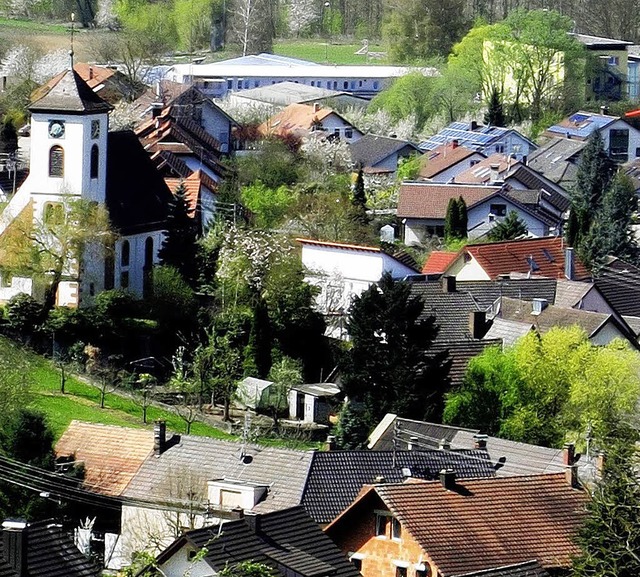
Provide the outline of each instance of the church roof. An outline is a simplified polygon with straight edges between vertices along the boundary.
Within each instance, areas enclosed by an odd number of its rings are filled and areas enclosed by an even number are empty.
[[[60,112],[74,114],[106,112],[110,111],[113,107],[94,92],[75,70],[67,70],[52,79],[33,93],[32,102],[29,107],[30,112]]]

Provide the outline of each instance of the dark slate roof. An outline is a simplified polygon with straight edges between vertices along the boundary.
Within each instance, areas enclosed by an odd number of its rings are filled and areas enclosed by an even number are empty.
[[[528,165],[552,181],[565,187],[566,188],[575,182],[578,161],[583,149],[587,142],[562,138],[552,138],[547,144],[530,154],[528,160]]]
[[[448,376],[451,388],[454,388],[462,384],[470,360],[481,353],[487,348],[491,346],[500,346],[503,342],[499,339],[484,338],[480,340],[446,341],[438,340],[432,344],[429,350],[435,353],[443,351],[447,351],[451,363]]]
[[[214,570],[219,571],[228,564],[232,566],[243,561],[263,562],[278,570],[275,574],[287,574],[291,572],[308,577],[331,575],[337,577],[359,577],[360,573],[331,540],[308,515],[302,507],[294,507],[281,511],[249,517],[243,519],[224,523],[219,534],[219,526],[210,527],[188,532],[159,556],[158,561],[163,563],[184,544],[188,543],[198,549],[206,547],[208,551],[204,559]]]
[[[411,285],[411,296],[419,296],[425,305],[420,318],[425,319],[433,316],[439,328],[436,341],[455,341],[471,339],[468,326],[470,312],[480,310],[475,300],[469,293],[459,291],[444,293],[441,283],[437,281],[429,281],[425,282],[416,282]]]
[[[301,503],[314,520],[321,524],[330,522],[353,502],[364,485],[374,483],[377,477],[383,477],[386,482],[395,483],[404,481],[408,476],[421,479],[435,479],[443,468],[453,468],[459,478],[470,478],[495,476],[495,471],[486,451],[479,450],[449,451],[434,450],[430,451],[396,451],[394,456],[394,451],[343,451],[315,452]]]
[[[477,303],[480,310],[488,310],[496,300],[503,296],[529,301],[535,298],[542,298],[547,300],[549,304],[553,304],[555,300],[556,288],[557,283],[556,279],[538,278],[526,279],[485,280],[471,281],[456,281],[458,291],[470,293]]]
[[[479,430],[412,420],[398,417],[393,414],[387,414],[369,437],[369,448],[374,451],[387,449],[393,446],[393,439],[396,435],[400,450],[406,448],[410,444],[423,450],[438,448],[442,439],[446,439],[453,450],[474,448]],[[492,462],[498,464],[496,473],[499,477],[560,472],[565,470],[563,463],[563,450],[544,447],[487,436],[486,441],[486,449]],[[585,466],[580,459],[581,468]]]
[[[549,573],[543,568],[537,560],[533,560],[527,562],[521,563],[468,573],[457,575],[452,577],[549,577]]]
[[[172,194],[147,153],[133,132],[127,130],[108,133],[108,147],[106,193],[106,201],[113,226],[122,234],[164,229],[168,212],[169,203],[172,198]]]
[[[606,265],[601,268],[595,281],[596,287],[618,314],[630,316],[640,316],[640,269],[620,259],[611,259]]]
[[[94,92],[75,70],[68,70],[54,78],[34,93],[34,98],[28,109],[32,112],[58,112],[74,114],[109,112],[113,107]]]
[[[28,524],[26,529],[27,547],[27,573],[26,577],[97,577],[101,574],[101,570],[87,559],[75,546],[70,536],[65,533],[60,525],[55,524],[51,520]],[[0,577],[19,577],[18,573],[13,569],[6,560],[3,539],[0,538]]]
[[[364,167],[373,167],[391,155],[400,151],[407,147],[417,153],[423,153],[416,145],[406,140],[370,134],[365,134],[362,138],[350,144],[349,146],[353,163],[356,165],[360,164]]]

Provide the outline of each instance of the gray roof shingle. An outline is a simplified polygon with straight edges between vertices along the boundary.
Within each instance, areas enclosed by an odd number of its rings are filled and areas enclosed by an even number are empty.
[[[350,144],[349,146],[353,163],[365,167],[373,167],[391,155],[407,149],[407,154],[413,152],[418,154],[422,153],[416,145],[406,140],[370,134],[365,134],[362,138]]]
[[[394,483],[404,481],[408,476],[421,479],[435,479],[443,468],[453,468],[460,478],[488,477],[496,474],[486,451],[472,449],[460,451],[444,451],[438,450],[416,451],[385,451],[336,451],[315,453],[309,472],[309,476],[302,500],[302,505],[317,523],[328,523],[352,503],[364,485],[374,483],[377,477],[383,477],[386,482]]]
[[[74,114],[109,112],[113,107],[94,92],[75,70],[67,70],[52,79],[34,93],[34,99],[28,108],[32,112],[60,112]]]
[[[527,562],[510,565],[462,574],[453,577],[549,577],[549,573],[541,566],[537,560],[533,560]]]
[[[184,435],[175,437],[168,442],[169,447],[158,457],[152,455],[145,461],[124,491],[123,496],[148,500],[166,501],[176,497],[172,492],[170,480],[184,476],[190,476],[202,490],[198,498],[205,504],[207,497],[207,480],[222,479],[268,485],[267,497],[252,509],[258,512],[268,512],[298,505],[300,502],[313,452],[271,447],[264,447],[250,444],[245,447],[239,442]]]
[[[553,303],[555,299],[557,279],[537,278],[527,279],[483,280],[475,281],[456,281],[457,290],[470,293],[476,301],[481,310],[488,310],[496,300],[503,296],[518,298],[529,301],[538,298],[546,299],[549,303]]]
[[[599,272],[595,284],[598,289],[612,307],[621,315],[640,316],[640,269],[618,258],[609,261]]]

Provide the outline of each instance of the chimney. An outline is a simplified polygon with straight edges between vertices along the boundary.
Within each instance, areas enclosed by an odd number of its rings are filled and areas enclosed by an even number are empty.
[[[606,462],[606,454],[601,450],[596,457],[596,462],[595,466],[596,470],[596,478],[602,478]]]
[[[532,314],[537,315],[541,314],[548,306],[548,300],[541,298],[533,298],[532,301]]]
[[[166,421],[162,420],[156,420],[154,424],[154,455],[157,457],[161,455],[165,450],[166,448]]]
[[[449,440],[445,438],[444,438],[439,441],[439,450],[444,451],[450,451],[451,449],[451,445]]]
[[[89,79],[93,79],[94,75],[93,72],[93,70],[92,66],[89,66]]]
[[[443,292],[446,293],[451,293],[456,292],[456,277],[451,275],[446,275],[448,276],[443,276],[441,280]]]
[[[441,485],[447,490],[454,490],[456,483],[456,477],[454,469],[442,469],[439,474]]]
[[[320,103],[316,102],[315,101],[313,105],[313,109],[314,113],[316,113],[320,111],[321,107]]]
[[[455,149],[459,147],[459,141],[458,139],[454,139],[452,142],[452,149]]]
[[[328,435],[325,442],[325,451],[335,451],[337,447],[336,446],[336,437],[332,435]]]
[[[407,450],[410,451],[414,449],[414,447],[416,447],[418,443],[418,438],[414,436],[410,437],[408,442],[407,445]]]
[[[575,272],[575,264],[574,249],[571,247],[565,247],[565,269],[564,273],[566,278],[569,280],[574,280]]]
[[[8,520],[2,523],[3,549],[3,555],[5,562],[7,562],[19,577],[27,577],[28,573],[27,560],[27,523],[23,521]]]
[[[490,165],[490,179],[491,183],[499,182],[500,178],[499,169],[500,169],[500,165],[496,163]]]
[[[470,131],[475,131],[478,129],[478,125],[477,121],[473,120],[470,123]]]
[[[524,166],[528,166],[528,156],[524,154],[521,161]]]
[[[486,449],[487,445],[487,443],[488,435],[484,434],[475,434],[474,437],[475,442],[474,445],[475,449]]]
[[[374,484],[384,484],[386,481],[385,477],[380,475],[379,475],[375,477],[374,478]]]
[[[151,106],[152,119],[156,119],[161,113],[162,111],[162,103],[153,103]]]
[[[247,524],[252,532],[252,533],[257,534],[260,532],[261,526],[261,515],[251,511],[246,511],[244,515],[244,519]]]
[[[469,314],[469,331],[471,338],[476,339],[481,339],[484,335],[486,331],[486,311],[471,311]]]
[[[607,105],[604,105],[600,106],[600,113],[603,115],[608,115],[609,113],[609,108]]]
[[[578,483],[577,468],[575,454],[575,446],[571,443],[565,443],[563,450],[563,463],[565,467],[565,481],[573,488],[577,488],[579,484]]]

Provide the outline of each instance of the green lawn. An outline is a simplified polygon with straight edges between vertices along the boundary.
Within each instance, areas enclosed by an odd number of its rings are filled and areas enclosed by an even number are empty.
[[[363,46],[359,43],[349,44],[341,44],[317,40],[315,41],[286,41],[274,43],[274,53],[281,55],[308,60],[320,63],[341,64],[382,64],[387,63],[383,60],[374,59],[368,60],[366,56],[354,54]],[[370,45],[370,50],[374,52],[384,52],[384,47],[377,45]]]
[[[30,32],[39,32],[65,34],[68,34],[69,30],[69,25],[65,24],[55,24],[39,22],[30,20],[12,19],[13,18],[0,17],[0,29],[12,28],[26,30]]]
[[[113,394],[107,394],[104,410],[99,407],[100,391],[96,388],[86,384],[73,377],[67,378],[64,396],[59,390],[60,376],[59,370],[46,359],[28,351],[21,350],[20,354],[27,364],[27,381],[31,387],[33,399],[32,404],[46,414],[57,438],[61,435],[71,421],[75,419],[92,422],[133,427],[143,427],[141,408],[129,399]],[[180,432],[185,430],[184,421],[178,416],[170,412],[154,407],[149,407],[146,418],[150,424],[156,419],[165,419],[169,429]],[[191,434],[227,439],[236,438],[220,430],[202,423],[192,423]],[[16,345],[4,337],[0,337],[0,355],[8,348],[16,349]]]

